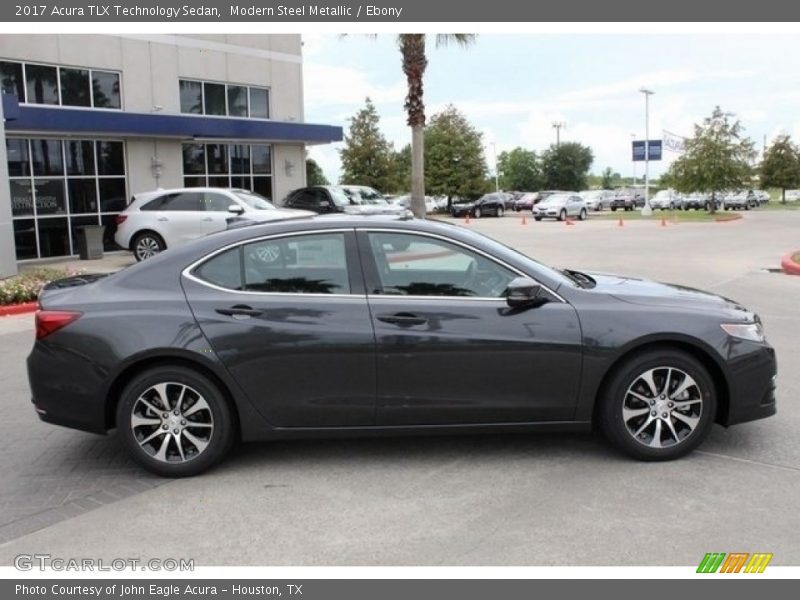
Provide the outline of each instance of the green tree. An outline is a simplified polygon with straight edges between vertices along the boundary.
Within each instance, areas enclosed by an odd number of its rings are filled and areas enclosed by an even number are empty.
[[[344,148],[340,151],[342,166],[341,183],[346,183],[369,186],[381,191],[386,190],[392,185],[392,169],[393,147],[385,138],[379,129],[379,117],[374,105],[368,97],[364,108],[350,119],[351,124],[347,135],[344,140]]]
[[[311,186],[324,185],[328,185],[329,181],[325,176],[321,168],[315,160],[307,157],[306,162],[306,185]]]
[[[733,120],[732,113],[725,113],[717,106],[710,117],[705,118],[703,123],[695,125],[694,135],[684,142],[684,152],[671,166],[666,179],[680,193],[711,193],[710,212],[717,212],[717,193],[726,190],[734,190],[750,186],[753,169],[751,165],[756,155],[753,142],[743,134],[744,129],[738,120]]]
[[[588,174],[594,158],[591,148],[576,142],[563,142],[558,145],[551,145],[542,155],[542,169],[545,185],[548,189],[570,190],[579,191],[586,188]]]
[[[780,135],[765,152],[760,168],[760,182],[762,188],[773,187],[782,189],[781,202],[785,204],[785,191],[800,186],[800,148],[792,142],[788,135]]]
[[[430,123],[425,129],[425,185],[430,194],[447,196],[449,209],[453,196],[471,198],[484,194],[487,169],[483,152],[482,135],[454,106],[450,105],[441,112],[432,117]]]
[[[535,191],[541,189],[543,183],[539,161],[535,152],[518,147],[508,152],[501,152],[498,158],[498,169],[500,173],[500,187],[505,190],[524,191]]]
[[[407,94],[405,102],[405,109],[407,113],[407,123],[412,128],[411,161],[411,210],[417,218],[425,218],[425,173],[424,142],[425,110],[423,96],[423,78],[428,62],[425,49],[426,34],[399,34],[398,44],[402,57],[402,68],[407,80]],[[470,45],[476,37],[472,34],[440,34],[436,36],[436,46],[454,42],[462,46]]]
[[[614,185],[615,179],[619,178],[619,173],[614,173],[611,167],[607,167],[602,173],[601,178],[601,185],[604,190],[608,190],[613,189]]]
[[[407,144],[398,151],[393,152],[392,158],[391,177],[392,185],[386,191],[392,193],[407,193],[410,188],[411,166],[411,144]]]

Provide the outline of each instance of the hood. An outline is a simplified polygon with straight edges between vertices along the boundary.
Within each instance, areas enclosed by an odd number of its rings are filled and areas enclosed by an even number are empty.
[[[594,290],[602,292],[628,303],[640,305],[672,307],[683,307],[701,310],[732,313],[742,320],[754,320],[754,314],[739,303],[724,297],[700,290],[683,286],[633,278],[629,278],[599,273],[590,273],[591,277],[595,279],[596,283]]]

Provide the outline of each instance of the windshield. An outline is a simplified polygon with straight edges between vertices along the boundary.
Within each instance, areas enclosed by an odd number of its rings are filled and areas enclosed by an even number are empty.
[[[567,202],[569,196],[564,194],[554,194],[549,196],[542,201],[544,203],[562,203]]]
[[[347,206],[351,204],[351,196],[346,193],[343,189],[339,188],[327,188],[332,198],[335,205],[340,207]],[[354,199],[352,203],[356,204],[360,204],[360,201],[358,199]]]
[[[233,192],[236,197],[243,202],[250,208],[258,210],[276,210],[276,207],[268,200],[264,197],[258,194],[244,190],[237,190]]]

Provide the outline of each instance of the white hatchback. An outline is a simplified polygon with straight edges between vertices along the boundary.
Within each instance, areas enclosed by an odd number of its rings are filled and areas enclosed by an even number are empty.
[[[148,258],[166,249],[205,235],[227,229],[230,219],[249,219],[255,221],[276,220],[313,215],[307,211],[277,208],[265,198],[248,190],[228,188],[180,188],[167,190],[159,190],[136,194],[126,209],[116,217],[117,229],[115,235],[115,242],[123,248],[131,250],[138,262]]]

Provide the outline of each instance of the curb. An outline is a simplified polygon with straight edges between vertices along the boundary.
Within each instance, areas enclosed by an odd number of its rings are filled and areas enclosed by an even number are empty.
[[[800,253],[800,252],[790,252],[783,257],[781,261],[781,266],[783,270],[786,274],[795,275],[800,275],[800,263],[794,261],[793,258],[794,255]]]
[[[38,305],[38,301],[29,302],[9,305],[5,306],[0,306],[0,317],[5,316],[9,316],[29,313],[37,311]]]
[[[734,221],[743,219],[742,215],[738,214],[731,214],[727,215],[722,215],[714,219],[715,222],[721,222],[721,223]]]

